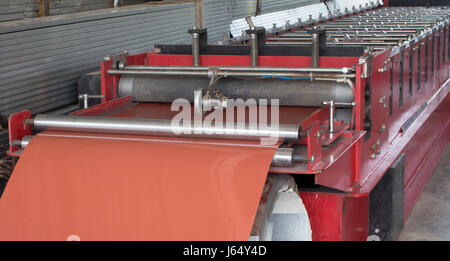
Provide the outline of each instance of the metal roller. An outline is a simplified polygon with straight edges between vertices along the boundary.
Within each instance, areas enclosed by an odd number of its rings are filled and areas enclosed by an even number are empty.
[[[304,161],[304,159],[296,159],[293,148],[278,148],[273,157],[271,164],[271,166],[276,167],[290,167],[294,165],[296,161]],[[22,140],[13,140],[12,145],[20,146],[22,149],[26,148],[31,140],[34,136],[29,135],[31,136],[24,136]]]
[[[280,167],[290,167],[294,165],[295,161],[294,149],[292,148],[278,148],[276,152],[273,157],[271,165],[273,166]]]
[[[234,78],[229,77],[227,78],[220,78],[213,88],[230,99],[235,99],[239,98],[244,100],[251,99],[279,99],[279,104],[283,106],[322,106],[322,101],[353,102],[353,94],[351,89],[347,83],[340,83],[329,81],[317,81],[276,79]],[[132,96],[135,102],[171,102],[179,98],[183,98],[193,102],[195,90],[208,88],[210,80],[206,78],[194,77],[166,77],[156,76],[152,77],[140,75],[130,76],[125,75],[120,78],[118,88],[118,92],[121,97]]]
[[[121,134],[161,136],[180,137],[209,138],[229,139],[250,140],[258,140],[275,137],[283,141],[298,142],[301,135],[301,127],[293,124],[280,124],[278,129],[270,129],[250,128],[247,123],[244,127],[238,125],[233,128],[226,128],[226,126],[212,127],[204,127],[201,122],[184,122],[184,125],[180,126],[172,125],[172,120],[151,119],[119,118],[92,116],[77,116],[43,115],[36,115],[33,120],[26,120],[24,124],[31,124],[39,129],[43,129],[61,131],[72,131],[94,133]]]

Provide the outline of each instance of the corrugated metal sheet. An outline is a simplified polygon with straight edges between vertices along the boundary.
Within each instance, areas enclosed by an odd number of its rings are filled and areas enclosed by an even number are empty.
[[[299,7],[313,4],[320,3],[320,0],[282,0],[284,1],[276,0],[262,0],[262,5],[261,10],[262,14],[285,10],[292,9]]]
[[[232,19],[236,19],[250,16],[254,16],[256,14],[256,10],[257,0],[231,0],[232,10]]]
[[[58,0],[56,1],[50,1],[50,5],[49,14],[52,15],[62,14],[69,13],[85,11],[109,8],[111,7],[111,0]]]
[[[6,21],[15,20],[26,18],[32,18],[38,16],[38,7],[41,0],[0,0],[0,22]],[[77,12],[92,10],[102,9],[111,7],[111,0],[50,0],[49,5],[49,14],[53,15]],[[144,2],[143,0],[140,2]]]
[[[349,12],[353,11],[352,10],[354,6],[355,8],[356,9],[366,9],[371,6],[375,4],[378,5],[383,5],[383,2],[380,0],[329,0],[331,1],[327,1],[327,4],[330,9],[331,12],[336,13],[337,13],[338,8],[342,14],[343,12],[344,14],[346,7]]]
[[[38,0],[0,0],[0,22],[20,19],[32,17],[36,17],[38,8],[37,3]]]
[[[260,15],[252,18],[253,23],[257,26],[263,27],[267,29],[271,29],[274,23],[278,29],[284,29],[287,21],[291,24],[297,23],[299,18],[303,21],[307,21],[309,19],[309,15],[311,15],[313,19],[318,19],[321,12],[323,16],[326,16],[328,13],[327,7],[322,3],[309,5],[283,11],[279,11]],[[244,18],[234,20],[230,26],[231,34],[232,32],[233,37],[238,37],[242,35],[248,27],[248,26]]]
[[[0,23],[0,112],[7,114],[29,108],[33,113],[39,113],[72,103],[76,102],[77,98],[76,80],[83,74],[98,69],[99,63],[105,54],[115,53],[125,50],[134,53],[151,50],[156,43],[190,43],[190,36],[186,30],[194,25],[194,8],[192,2],[173,5],[143,5],[131,7],[126,7],[113,11],[109,9],[93,12],[80,13],[36,19],[32,21],[21,21]],[[228,29],[230,18],[227,2],[216,0],[205,1],[205,23],[208,28],[210,41],[222,40]]]
[[[215,0],[211,1],[204,1],[204,15],[205,25],[208,30],[208,40],[211,42],[220,41],[225,39],[229,37],[229,25],[232,20],[230,2],[229,0]]]
[[[299,18],[303,22],[308,22],[310,14],[313,20],[319,19],[321,13],[324,18],[328,16],[338,16],[338,10],[342,13],[344,13],[346,7],[350,13],[354,5],[357,10],[361,5],[361,10],[373,7],[375,4],[382,5],[382,0],[330,0],[325,3],[320,2],[320,0],[290,0],[286,1],[268,0],[262,0],[262,14],[258,16],[252,16],[253,23],[257,26],[265,27],[268,30],[272,29],[274,24],[279,29],[284,30],[286,25],[287,20],[291,25],[297,23]],[[248,26],[244,18],[233,19],[230,28],[231,34],[238,39],[243,35]]]
[[[262,14],[291,9],[316,3],[320,3],[320,0],[282,0],[284,1],[276,0],[262,0],[261,13]],[[256,10],[257,0],[231,0],[232,10],[232,19],[237,19],[250,16],[255,16]]]

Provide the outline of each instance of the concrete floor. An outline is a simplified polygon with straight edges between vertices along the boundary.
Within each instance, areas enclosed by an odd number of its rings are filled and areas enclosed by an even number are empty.
[[[438,166],[429,181],[425,187],[423,192],[419,198],[410,215],[398,240],[406,241],[415,240],[427,241],[450,240],[450,146],[448,146],[446,152],[440,161]]]

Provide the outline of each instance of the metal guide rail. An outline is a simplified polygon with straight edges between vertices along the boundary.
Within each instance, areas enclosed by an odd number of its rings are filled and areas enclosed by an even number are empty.
[[[376,50],[380,50],[397,45],[401,45],[405,42],[409,41],[416,37],[421,36],[424,32],[433,28],[447,21],[450,14],[450,8],[446,7],[429,8],[405,7],[399,8],[382,8],[366,12],[361,14],[329,21],[318,25],[314,25],[326,30],[326,40],[328,45],[339,46],[359,45],[360,46],[371,46]],[[276,35],[269,36],[266,44],[271,45],[308,45],[312,44],[312,37],[310,32],[304,28],[294,29],[287,32]]]

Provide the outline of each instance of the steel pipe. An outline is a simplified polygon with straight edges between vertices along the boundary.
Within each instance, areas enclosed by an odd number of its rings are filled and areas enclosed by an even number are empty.
[[[399,44],[397,43],[399,42],[327,42],[327,45],[331,46],[334,45],[342,45],[361,46],[382,46],[386,47]],[[266,45],[273,45],[271,46],[280,45],[312,45],[311,42],[303,41],[277,41],[275,42],[266,42]]]
[[[75,116],[47,115],[39,114],[31,121],[27,121],[28,124],[32,123],[37,129],[42,129],[58,131],[68,131],[94,133],[119,134],[136,135],[164,136],[175,137],[204,138],[229,139],[250,140],[260,140],[264,138],[277,138],[283,141],[292,142],[298,142],[301,137],[301,126],[292,124],[280,124],[278,129],[264,128],[253,128],[248,124],[238,125],[233,128],[228,128],[225,126],[212,126],[214,127],[203,126],[202,122],[183,122],[183,125],[173,124],[171,120],[151,119],[119,118],[92,116]]]
[[[123,70],[135,70],[158,71],[212,71],[225,72],[229,71],[238,72],[263,72],[268,74],[282,72],[310,73],[336,73],[347,74],[352,72],[354,68],[346,67],[322,67],[318,68],[310,67],[257,67],[233,66],[235,67],[227,66],[212,67],[202,66],[198,67],[186,66],[125,66]]]
[[[318,73],[282,72],[271,73],[267,72],[250,72],[228,71],[220,71],[216,72],[216,76],[231,77],[268,77],[266,76],[275,77],[290,77],[294,78],[309,77],[310,79],[321,78],[353,78],[356,76],[353,74],[343,75],[340,73]],[[164,76],[197,76],[210,77],[211,73],[207,71],[164,71],[142,70],[120,70],[112,69],[107,72],[113,75],[141,75]]]
[[[199,33],[194,33],[196,32],[192,33],[192,49],[193,65],[196,66],[200,66],[200,52]]]
[[[253,67],[259,66],[258,65],[258,52],[259,54],[258,47],[258,41],[256,33],[252,33],[250,36],[251,50],[251,62]]]
[[[312,36],[312,67],[319,67],[319,60],[320,56],[319,52],[320,48],[319,41],[319,34],[317,33],[313,33]]]

